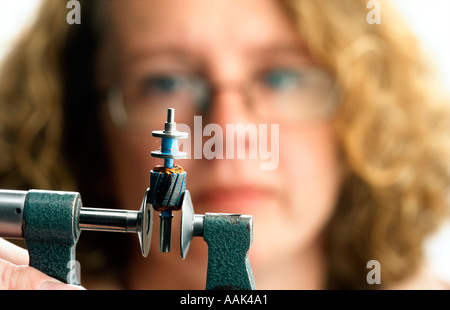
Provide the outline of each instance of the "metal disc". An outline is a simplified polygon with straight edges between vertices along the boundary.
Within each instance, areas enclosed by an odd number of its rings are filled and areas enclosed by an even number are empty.
[[[181,218],[180,241],[180,245],[181,259],[185,259],[190,246],[191,241],[193,237],[194,227],[194,211],[189,191],[187,189],[184,194],[182,207]]]
[[[154,157],[160,158],[175,159],[184,159],[187,157],[187,153],[178,151],[173,153],[163,153],[159,150],[155,150],[157,151],[151,151],[151,156]]]
[[[138,235],[140,243],[142,255],[146,258],[148,256],[151,244],[152,229],[153,223],[153,209],[149,203],[147,203],[147,198],[149,189],[147,189],[142,202],[140,211],[140,215],[142,220],[141,227],[140,231],[138,231]]]
[[[180,139],[184,139],[188,138],[189,134],[186,132],[175,131],[169,132],[165,132],[161,130],[157,131],[152,131],[152,136],[154,137],[165,138]]]

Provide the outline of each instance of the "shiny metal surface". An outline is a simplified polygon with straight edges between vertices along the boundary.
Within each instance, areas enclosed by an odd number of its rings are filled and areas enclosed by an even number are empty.
[[[0,237],[13,238],[23,238],[22,225],[23,227],[23,217],[25,201],[26,201],[27,191],[8,190],[0,190]]]
[[[181,215],[180,243],[180,248],[181,258],[184,259],[186,258],[193,236],[203,236],[204,215],[195,215],[189,191],[187,189],[184,194],[183,201],[183,205]]]
[[[162,252],[166,253],[170,252],[171,246],[171,228],[173,214],[172,216],[171,211],[162,211],[160,215],[160,230],[159,251]]]
[[[147,202],[148,193],[149,189],[147,189],[143,199],[139,213],[138,222],[139,229],[137,233],[139,238],[141,248],[141,252],[144,257],[148,256],[150,250],[152,233],[153,225],[153,209],[150,203]]]
[[[83,230],[118,232],[137,232],[138,228],[138,211],[116,210],[112,209],[90,208],[82,208],[80,212],[80,218],[79,227]]]
[[[79,227],[83,230],[97,231],[118,232],[130,233],[131,232],[137,233],[139,238],[142,255],[147,258],[150,249],[153,220],[153,210],[147,201],[148,189],[145,194],[139,211],[93,208],[81,208],[79,220]]]

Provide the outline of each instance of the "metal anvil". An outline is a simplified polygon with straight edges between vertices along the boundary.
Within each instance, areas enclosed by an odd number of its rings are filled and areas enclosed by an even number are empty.
[[[82,230],[91,230],[115,232],[135,232],[139,236],[142,254],[148,256],[152,230],[153,214],[151,204],[147,202],[149,189],[145,195],[139,211],[84,208],[79,193],[71,192],[33,190],[27,191],[0,190],[0,236],[7,238],[24,238],[30,257],[30,265],[52,277],[69,284],[80,284],[74,271],[76,260],[76,246]],[[183,195],[181,233],[181,257],[185,259],[193,236],[202,236],[208,245],[208,260],[206,289],[256,289],[248,257],[248,252],[252,238],[252,217],[243,215],[207,213],[203,215],[195,215],[189,192],[187,189]]]

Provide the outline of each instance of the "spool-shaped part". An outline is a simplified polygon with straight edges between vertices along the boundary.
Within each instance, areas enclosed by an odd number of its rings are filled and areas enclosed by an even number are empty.
[[[169,138],[162,138],[161,147],[161,153],[170,155],[174,154],[178,154],[179,150],[178,145],[178,141],[177,139]],[[165,158],[164,161],[164,166],[168,168],[173,168],[174,163],[174,159],[170,158]]]
[[[187,152],[180,152],[178,148],[178,139],[184,139],[188,137],[188,133],[184,132],[176,131],[169,132],[163,131],[153,131],[151,136],[162,138],[161,150],[152,151],[151,154],[152,157],[168,159],[183,159],[187,157]]]
[[[175,165],[173,169],[165,168],[167,167],[158,166],[153,169],[150,174],[150,188],[148,200],[156,211],[175,210],[180,210],[182,205],[182,198],[186,188],[186,172],[179,166]]]

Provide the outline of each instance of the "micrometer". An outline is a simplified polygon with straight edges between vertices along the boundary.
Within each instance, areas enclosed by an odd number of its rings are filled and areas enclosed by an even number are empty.
[[[76,273],[72,272],[76,261],[76,245],[83,230],[111,232],[134,233],[138,235],[142,255],[146,258],[150,251],[153,220],[153,210],[160,212],[160,229],[159,252],[170,252],[172,211],[181,211],[180,248],[181,258],[186,259],[192,237],[202,237],[208,245],[208,259],[206,289],[241,289],[245,290],[256,289],[249,260],[248,253],[252,240],[253,218],[248,215],[216,213],[195,214],[190,194],[186,187],[186,172],[179,166],[174,163],[174,159],[184,158],[186,154],[178,151],[178,139],[187,137],[187,133],[177,131],[174,119],[174,109],[169,109],[164,130],[152,132],[152,136],[162,138],[161,149],[152,153],[152,157],[164,158],[164,165],[155,166],[150,172],[150,185],[145,193],[139,211],[84,207],[80,193],[63,191],[35,190],[24,191],[16,190],[0,190],[0,237],[11,238],[24,238],[30,258],[30,265],[50,276],[69,284],[80,284]]]

